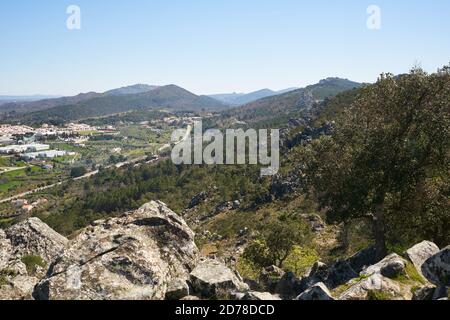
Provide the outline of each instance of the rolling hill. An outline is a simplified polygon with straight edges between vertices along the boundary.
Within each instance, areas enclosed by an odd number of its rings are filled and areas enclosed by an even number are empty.
[[[47,122],[60,122],[81,120],[87,118],[103,116],[135,110],[155,110],[166,109],[172,111],[190,111],[213,110],[220,110],[227,107],[227,106],[218,101],[206,96],[198,96],[186,90],[175,85],[169,85],[165,86],[157,87],[151,90],[133,94],[124,94],[120,93],[130,89],[121,89],[112,94],[95,94],[89,99],[85,99],[72,103],[59,105],[46,109],[16,116],[8,121],[17,121],[30,124],[37,124]]]
[[[316,84],[282,94],[261,99],[233,109],[224,111],[220,117],[213,120],[222,125],[229,126],[237,123],[250,125],[255,124],[261,125],[268,124],[274,125],[285,122],[302,110],[310,108],[316,103],[335,96],[340,93],[363,86],[362,84],[345,79],[337,78],[327,78]]]
[[[131,94],[137,94],[147,92],[157,88],[159,86],[154,86],[142,84],[137,84],[107,91],[103,93],[91,92],[85,93],[81,93],[75,96],[60,97],[42,96],[19,97],[13,98],[15,97],[0,96],[0,114],[10,113],[17,114],[26,113],[36,111],[44,110],[63,105],[71,105],[95,98],[107,96],[113,96]]]

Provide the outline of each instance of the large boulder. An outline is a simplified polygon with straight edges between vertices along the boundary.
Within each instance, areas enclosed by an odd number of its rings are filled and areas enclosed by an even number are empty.
[[[366,248],[356,253],[352,256],[345,260],[356,273],[360,273],[361,271],[367,267],[375,264],[381,260],[377,258],[375,245],[370,247]]]
[[[57,233],[37,218],[30,218],[11,227],[5,230],[0,230],[0,300],[14,300],[31,299],[33,290],[39,279],[45,275],[45,267],[59,254],[63,251],[68,242],[66,238]]]
[[[195,293],[206,298],[225,296],[233,291],[243,292],[249,290],[248,285],[243,282],[238,275],[232,271],[219,261],[211,259],[201,260],[190,275],[190,281]]]
[[[11,278],[5,286],[5,284],[0,286],[0,300],[32,300],[32,295],[33,289],[36,284],[39,280],[38,278],[26,275],[18,275]]]
[[[329,288],[333,289],[348,282],[352,279],[357,278],[362,270],[378,262],[378,261],[375,257],[375,247],[370,247],[360,251],[346,259],[340,260],[329,266],[319,262],[315,264],[308,275],[302,278],[300,288],[301,286],[301,292],[307,289],[317,283],[322,282]]]
[[[316,301],[321,300],[334,300],[334,299],[325,284],[320,282],[305,291],[296,298],[296,300],[308,300],[308,301],[312,300]]]
[[[438,286],[450,286],[450,245],[434,255],[427,259],[422,265],[421,269],[423,274],[429,281]]]
[[[300,292],[302,292],[313,286],[315,284],[320,282],[324,282],[327,280],[329,272],[329,267],[325,264],[319,261],[317,261],[311,268],[307,274],[300,280]]]
[[[189,286],[185,280],[180,279],[176,279],[171,282],[170,282],[166,291],[165,299],[168,300],[179,300],[187,296],[189,296],[190,290]]]
[[[450,297],[450,287],[442,286],[438,287],[437,287],[433,294],[432,300],[440,300],[445,299]]]
[[[411,261],[419,273],[423,275],[422,270],[422,266],[426,260],[430,258],[439,252],[439,247],[435,244],[429,241],[424,241],[418,244],[417,244],[409,249],[405,252],[405,256]]]
[[[414,290],[412,300],[432,300],[435,292],[436,291],[436,287],[435,286],[430,284],[426,284]]]
[[[328,267],[326,264],[320,261],[316,261],[309,271],[308,276],[324,279],[327,277]]]
[[[6,237],[8,238],[13,248],[13,257],[20,258],[27,255],[33,255],[38,256],[47,262],[54,260],[64,249],[68,243],[67,239],[52,229],[38,218],[30,218],[11,227],[5,230]]]
[[[242,300],[257,301],[272,301],[281,300],[281,299],[278,295],[274,295],[270,293],[266,292],[262,292],[248,291],[244,296]]]
[[[369,267],[360,274],[363,276],[369,276],[376,273],[379,273],[386,277],[391,278],[395,278],[401,274],[405,274],[406,262],[403,258],[398,255],[394,253],[386,257],[381,261],[376,264]]]
[[[388,300],[411,300],[412,294],[409,287],[404,287],[399,283],[384,276],[379,273],[375,273],[368,277],[361,279],[355,279],[349,282],[349,288],[340,295],[339,300],[369,300],[373,299]]]
[[[187,280],[190,272],[195,265],[198,257],[198,250],[194,242],[194,234],[182,219],[167,207],[164,203],[152,201],[135,211],[126,213],[122,217],[94,222],[92,226],[81,231],[79,235],[68,244],[68,248],[52,263],[45,278],[35,287],[34,294],[35,299],[91,300],[106,299],[113,300],[122,299],[135,300],[164,299],[169,286],[177,279]]]
[[[339,261],[332,265],[329,270],[328,275],[325,281],[326,285],[331,288],[335,288],[359,276],[359,273],[352,268],[351,263],[347,260],[342,260],[344,261]]]
[[[278,282],[275,287],[274,293],[279,295],[281,297],[286,300],[295,298],[301,291],[301,280],[300,280],[296,277],[294,273],[290,272],[286,272],[283,276]]]

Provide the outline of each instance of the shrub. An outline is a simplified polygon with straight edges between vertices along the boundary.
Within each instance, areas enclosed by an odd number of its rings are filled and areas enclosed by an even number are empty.
[[[309,242],[310,238],[310,230],[303,222],[291,217],[282,216],[278,219],[261,226],[262,231],[258,239],[255,240],[245,249],[243,257],[251,262],[256,266],[262,268],[272,265],[276,265],[283,269],[287,260],[293,253],[297,255],[291,257],[291,265],[293,266],[297,263],[292,262],[299,258],[300,250],[294,251],[294,249]],[[300,264],[294,267],[300,269]]]
[[[370,291],[369,291],[367,296],[367,300],[380,300],[384,301],[391,300],[394,298],[391,295],[385,292],[378,290],[372,290]]]
[[[315,262],[319,260],[319,256],[316,250],[312,248],[303,247],[299,246],[295,246],[291,252],[286,260],[284,264],[284,268],[288,271],[295,273],[299,277],[303,276],[306,272]]]
[[[40,256],[32,255],[27,255],[23,257],[22,257],[21,261],[25,264],[28,274],[32,274],[36,272],[37,267],[41,267],[44,268],[46,267],[46,263],[45,262]]]
[[[236,267],[237,270],[241,276],[245,279],[257,280],[259,276],[260,272],[261,269],[259,268],[253,263],[247,259],[243,257],[240,257],[237,262]]]
[[[81,167],[75,167],[71,169],[70,176],[73,178],[81,177],[87,173],[87,169],[85,167]]]

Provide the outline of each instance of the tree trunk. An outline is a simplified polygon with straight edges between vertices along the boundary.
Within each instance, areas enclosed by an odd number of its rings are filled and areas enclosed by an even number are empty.
[[[380,200],[376,206],[373,219],[373,229],[375,240],[376,254],[376,258],[381,261],[387,254],[386,240],[385,235],[384,207],[384,196],[382,196]]]
[[[349,241],[349,223],[346,221],[344,221],[343,227],[341,231],[340,238],[341,246],[342,250],[346,253],[348,249],[350,244]]]

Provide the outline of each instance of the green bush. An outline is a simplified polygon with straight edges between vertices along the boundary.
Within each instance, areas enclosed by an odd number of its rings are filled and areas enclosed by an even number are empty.
[[[38,266],[44,268],[46,267],[46,263],[45,262],[40,256],[32,255],[27,255],[23,257],[22,257],[21,261],[25,264],[28,274],[32,274],[35,273]]]
[[[303,247],[299,246],[295,246],[291,252],[286,260],[284,264],[284,270],[290,271],[294,273],[299,277],[303,276],[306,272],[315,262],[319,260],[319,256],[316,250],[312,248]]]
[[[369,291],[367,296],[367,300],[379,300],[383,301],[392,300],[393,298],[391,295],[385,292],[378,290],[372,290],[370,291]]]
[[[301,251],[300,246],[308,245],[311,239],[310,231],[307,225],[301,221],[295,218],[282,215],[279,219],[262,225],[260,236],[247,247],[244,252],[243,257],[258,267],[263,268],[271,265],[275,265],[281,268],[286,267],[286,262],[289,261],[292,268],[301,272],[305,262],[315,259],[315,255],[312,257]]]
[[[73,178],[81,177],[87,173],[87,169],[85,167],[81,167],[75,167],[71,169],[70,176]]]
[[[259,268],[253,263],[247,259],[240,257],[237,262],[236,267],[237,270],[241,276],[245,279],[257,280],[259,276],[261,269]]]

